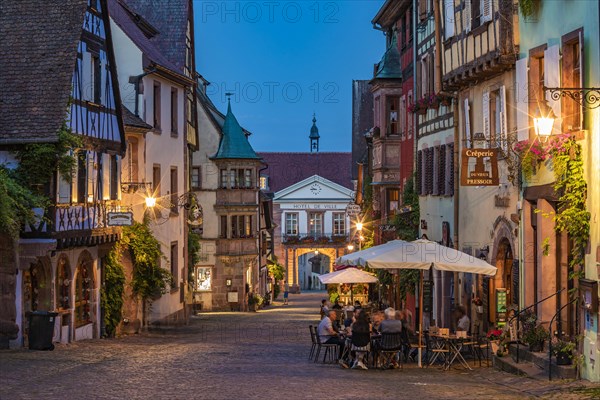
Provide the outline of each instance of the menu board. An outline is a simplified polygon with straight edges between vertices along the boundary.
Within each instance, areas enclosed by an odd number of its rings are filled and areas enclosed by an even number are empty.
[[[423,281],[423,312],[431,312],[433,307],[433,282],[431,281]]]
[[[507,294],[505,288],[497,288],[496,291],[496,300],[497,322],[498,326],[502,326],[506,322],[507,300]]]

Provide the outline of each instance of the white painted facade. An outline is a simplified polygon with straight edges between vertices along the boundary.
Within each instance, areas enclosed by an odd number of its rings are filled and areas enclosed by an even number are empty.
[[[185,232],[184,210],[178,207],[177,212],[171,212],[172,193],[178,197],[187,191],[185,164],[186,144],[184,94],[184,86],[153,73],[143,76],[137,97],[135,84],[130,83],[130,77],[142,76],[145,72],[142,62],[142,52],[118,25],[111,21],[120,88],[123,94],[123,103],[130,111],[135,112],[137,100],[139,117],[153,127],[138,144],[138,180],[151,184],[153,197],[157,198],[156,217],[152,211],[150,226],[156,239],[161,243],[161,249],[166,259],[161,260],[162,267],[172,272],[175,277],[175,287],[153,302],[148,317],[150,323],[173,318],[174,314],[182,312],[184,304],[181,300],[181,283],[186,280],[184,276],[185,266],[184,251],[187,247]],[[154,90],[160,90],[160,125],[154,125]],[[176,132],[172,132],[171,109],[172,93],[176,93]],[[141,221],[143,217],[143,207],[135,207],[135,221]],[[124,169],[122,181],[127,181],[127,171]],[[160,177],[160,186],[155,181],[155,175]],[[130,206],[140,203],[137,202],[123,205]]]

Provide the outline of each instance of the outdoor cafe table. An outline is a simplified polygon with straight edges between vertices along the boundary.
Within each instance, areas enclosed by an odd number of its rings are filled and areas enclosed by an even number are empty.
[[[444,369],[448,370],[457,359],[466,369],[472,370],[472,369],[462,355],[461,351],[463,347],[463,343],[472,339],[470,336],[457,337],[455,334],[451,335],[446,335],[432,334],[431,337],[434,338],[434,349],[443,349],[447,350],[447,356],[446,354]],[[430,365],[434,362],[437,357],[437,353],[436,356],[431,360]]]

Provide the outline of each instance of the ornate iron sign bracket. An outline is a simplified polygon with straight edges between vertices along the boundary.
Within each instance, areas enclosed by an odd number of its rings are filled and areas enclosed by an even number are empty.
[[[600,88],[552,88],[543,86],[543,89],[549,92],[552,99],[556,101],[563,97],[567,97],[575,101],[587,109],[594,109],[600,106]]]

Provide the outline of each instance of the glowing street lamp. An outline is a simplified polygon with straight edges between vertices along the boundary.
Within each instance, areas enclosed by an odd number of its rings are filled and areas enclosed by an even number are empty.
[[[354,245],[350,244],[348,244],[347,247],[348,251],[351,252],[354,250]]]
[[[555,116],[552,109],[549,106],[541,107],[548,111],[544,111],[540,108],[538,116],[534,118],[534,127],[536,135],[539,137],[541,142],[545,143],[551,135],[552,133]]]
[[[363,223],[361,222],[357,222],[355,226],[359,235],[359,251],[363,250],[362,249],[362,240],[364,239],[362,235]]]
[[[145,200],[146,207],[151,208],[155,207],[156,205],[156,198],[152,196],[148,196],[150,197],[146,197]]]

